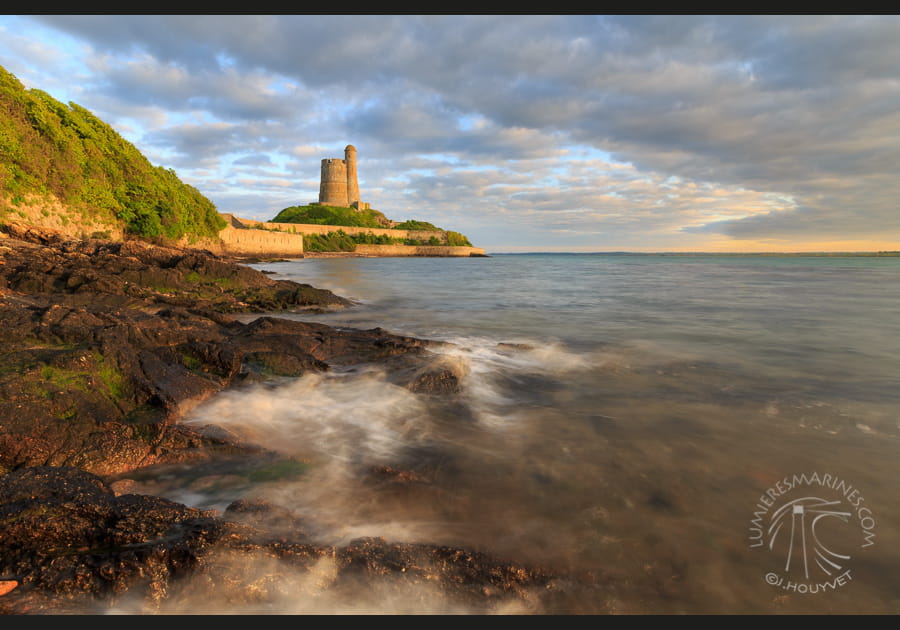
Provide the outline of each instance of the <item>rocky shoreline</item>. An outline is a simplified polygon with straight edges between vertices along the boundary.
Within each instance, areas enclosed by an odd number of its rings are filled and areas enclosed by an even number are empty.
[[[476,551],[363,538],[341,547],[317,544],[291,515],[272,504],[237,501],[221,514],[192,508],[156,496],[129,494],[128,475],[150,466],[166,464],[202,466],[232,457],[277,463],[279,457],[211,425],[197,429],[178,424],[184,413],[213,394],[240,385],[358,365],[381,365],[393,383],[425,396],[452,395],[460,386],[460,375],[429,351],[436,342],[395,335],[382,329],[348,330],[265,315],[250,323],[240,323],[233,314],[294,312],[353,307],[351,302],[328,291],[279,279],[207,252],[129,241],[72,240],[51,231],[8,223],[0,229],[0,418],[0,614],[29,614],[101,611],[125,605],[138,612],[182,612],[191,597],[202,596],[209,607],[267,609],[285,598],[298,596],[302,576],[327,575],[327,589],[336,598],[361,581],[400,593],[424,586],[438,590],[446,604],[474,612],[546,612],[560,606],[579,589],[593,588],[590,578],[576,589],[560,587],[570,579],[548,570],[500,560]],[[393,468],[388,481],[401,485],[416,475]]]

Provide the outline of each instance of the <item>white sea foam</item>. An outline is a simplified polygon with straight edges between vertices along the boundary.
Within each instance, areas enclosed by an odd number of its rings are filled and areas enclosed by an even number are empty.
[[[509,369],[519,371],[536,371],[541,373],[556,374],[587,368],[593,365],[591,353],[577,353],[558,341],[534,341],[527,339],[518,339],[507,342],[499,342],[495,339],[469,336],[465,337],[457,336],[442,339],[447,345],[434,348],[435,352],[467,357],[478,363],[483,364],[484,369]]]
[[[433,431],[428,400],[390,382],[382,369],[368,368],[349,373],[310,374],[278,384],[260,385],[222,392],[195,409],[183,422],[193,425],[215,425],[229,430],[246,440],[288,455],[301,455],[346,462],[386,461],[406,446],[427,441]],[[532,343],[528,340],[503,344],[491,339],[476,337],[457,337],[431,349],[437,364],[444,363],[461,375],[462,391],[460,398],[468,407],[471,414],[483,427],[498,429],[515,425],[522,420],[520,400],[515,389],[508,385],[521,375],[528,375],[552,378],[604,364],[610,357],[575,352],[558,343]]]
[[[486,428],[499,430],[520,425],[526,416],[521,403],[521,391],[514,387],[516,380],[524,376],[555,379],[570,373],[589,369],[603,364],[609,358],[594,354],[576,352],[557,342],[543,342],[535,343],[528,340],[519,340],[507,343],[499,343],[495,340],[481,337],[454,337],[443,340],[448,344],[432,349],[435,353],[464,364],[463,396],[476,420]]]
[[[338,375],[309,374],[276,386],[258,386],[223,392],[195,409],[186,420],[185,424],[222,426],[250,441],[284,454],[320,457],[342,462],[382,461],[395,454],[404,446],[427,438],[429,430],[423,402],[414,394],[404,388],[389,383],[381,371],[366,371],[361,373]]]

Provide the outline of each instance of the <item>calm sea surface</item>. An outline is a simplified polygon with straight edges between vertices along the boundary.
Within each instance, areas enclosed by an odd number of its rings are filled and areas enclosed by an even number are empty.
[[[596,596],[572,601],[570,612],[752,612],[900,612],[900,258],[529,254],[458,259],[404,258],[311,259],[253,265],[278,277],[311,284],[359,301],[353,308],[326,314],[288,316],[342,327],[373,328],[452,343],[435,350],[435,359],[465,374],[462,392],[451,399],[416,395],[388,383],[377,369],[309,376],[222,393],[196,409],[185,422],[219,425],[309,464],[309,472],[294,481],[216,489],[183,482],[155,489],[192,504],[220,508],[239,496],[265,496],[318,525],[324,542],[339,544],[359,536],[381,536],[390,540],[460,545],[601,580]],[[416,472],[423,483],[412,493],[380,492],[360,480],[360,470],[392,465]],[[330,602],[323,597],[285,603],[283,612],[353,611],[365,606],[410,612],[389,599]],[[423,612],[446,610],[438,592]]]

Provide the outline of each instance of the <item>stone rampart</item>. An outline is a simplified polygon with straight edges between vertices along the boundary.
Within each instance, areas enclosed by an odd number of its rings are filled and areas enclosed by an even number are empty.
[[[183,246],[206,249],[220,255],[241,256],[269,256],[291,258],[302,258],[304,254],[303,236],[299,234],[293,234],[241,228],[236,228],[230,223],[227,227],[220,231],[218,239],[204,239],[190,243],[184,240],[178,244]]]
[[[355,253],[366,256],[389,257],[412,257],[416,256],[429,257],[468,257],[485,256],[484,248],[459,246],[417,246],[395,245],[378,245],[358,244],[355,249]]]
[[[414,230],[327,225],[287,223],[261,222],[233,217],[233,215],[224,215],[233,225],[235,221],[248,228],[255,228],[259,230],[274,230],[294,234],[325,234],[340,230],[350,235],[372,233],[372,234],[404,239],[408,238],[427,241],[431,236],[437,237],[442,243],[446,243],[446,235],[444,231]]]

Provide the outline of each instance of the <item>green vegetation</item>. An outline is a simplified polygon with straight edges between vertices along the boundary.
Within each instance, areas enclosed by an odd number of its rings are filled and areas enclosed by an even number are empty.
[[[457,232],[451,231],[446,231],[447,241],[447,245],[452,246],[472,246],[469,240],[462,234]]]
[[[294,223],[379,228],[390,227],[390,221],[379,211],[370,209],[363,210],[313,204],[304,206],[294,206],[283,209],[271,222],[282,223]]]
[[[121,400],[127,396],[127,387],[124,377],[110,359],[98,351],[91,351],[92,363],[79,368],[65,367],[41,362],[36,374],[38,380],[33,384],[32,391],[43,398],[54,399],[59,392],[79,391],[85,393],[97,392],[102,396],[112,400]]]
[[[65,105],[39,89],[26,89],[14,75],[0,67],[0,199],[9,198],[14,205],[23,203],[27,196],[47,198],[51,195],[85,218],[123,227],[130,234],[146,238],[215,237],[225,224],[212,202],[192,187],[180,181],[173,170],[153,165],[131,144],[86,109],[74,103]],[[0,214],[7,214],[16,210],[8,206],[0,209]]]
[[[126,395],[126,385],[124,376],[111,360],[99,351],[92,351],[91,354],[96,366],[96,375],[104,386],[105,390],[104,393],[113,399],[123,399]]]
[[[305,251],[316,252],[351,252],[355,250],[356,242],[346,233],[342,229],[324,234],[312,234],[304,235],[303,247]]]
[[[74,419],[77,415],[77,410],[74,406],[70,408],[65,410],[57,413],[55,416],[58,419],[63,421],[70,420]]]
[[[304,250],[312,252],[353,252],[358,244],[387,245],[408,245],[412,246],[441,245],[445,244],[436,236],[432,236],[427,240],[397,237],[369,232],[361,234],[348,234],[341,229],[327,234],[310,234],[304,235]],[[458,245],[468,245],[468,239],[457,233],[452,233],[458,235],[454,238]]]
[[[241,281],[234,277],[221,277],[208,274],[201,274],[193,270],[188,272],[183,276],[186,282],[200,286],[193,289],[193,291],[203,297],[211,297],[219,293],[219,291],[209,291],[204,289],[217,287],[225,291],[238,289],[242,287]],[[191,292],[192,288],[173,289],[175,288],[166,289],[163,287],[155,287],[161,292]]]
[[[195,372],[201,371],[202,367],[202,361],[191,353],[182,350],[179,354],[180,354],[181,363],[189,369]]]
[[[40,375],[41,379],[52,385],[55,390],[62,390],[75,389],[85,392],[89,392],[90,380],[90,374],[83,370],[74,370],[57,367],[49,365],[44,365],[40,371]]]
[[[428,222],[411,219],[398,224],[394,226],[394,229],[429,231],[441,231],[441,229]]]
[[[306,473],[309,467],[306,463],[292,459],[285,459],[262,465],[252,470],[248,471],[246,477],[249,481],[257,483],[273,481],[296,479]]]

